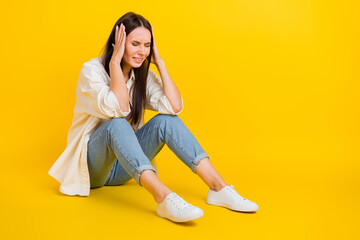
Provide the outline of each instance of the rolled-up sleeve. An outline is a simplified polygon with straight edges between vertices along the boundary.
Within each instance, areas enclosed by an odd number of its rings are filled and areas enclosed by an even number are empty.
[[[99,118],[106,119],[120,117],[126,117],[130,112],[130,104],[127,112],[122,111],[119,104],[114,92],[110,90],[105,74],[99,70],[99,66],[94,64],[84,63],[80,73],[79,79],[77,84],[76,93],[77,99],[82,105],[87,113],[94,116]]]
[[[163,90],[163,86],[161,78],[157,76],[155,72],[150,69],[149,70],[147,82],[147,105],[146,109],[156,111],[162,114],[167,114],[176,115],[181,113],[183,109],[183,99],[181,95],[182,106],[181,110],[179,112],[175,113],[168,99],[164,93]]]

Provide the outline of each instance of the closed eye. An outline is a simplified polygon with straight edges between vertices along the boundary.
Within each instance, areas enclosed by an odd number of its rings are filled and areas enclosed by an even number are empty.
[[[131,44],[134,46],[138,46],[138,44]],[[145,47],[150,47],[150,45],[146,45]]]

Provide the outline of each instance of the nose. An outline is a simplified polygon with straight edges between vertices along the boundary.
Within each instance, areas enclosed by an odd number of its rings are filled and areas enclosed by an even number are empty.
[[[142,46],[142,48],[141,46],[138,52],[138,53],[140,56],[144,56],[146,54],[146,50],[144,46]]]

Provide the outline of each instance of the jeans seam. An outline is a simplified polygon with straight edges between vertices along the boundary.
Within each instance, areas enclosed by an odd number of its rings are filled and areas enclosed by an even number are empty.
[[[104,135],[104,133],[105,135],[107,130],[106,130],[104,131],[103,131],[100,133],[90,141],[87,143],[89,144],[93,143],[97,138]]]
[[[138,167],[137,167],[131,162],[127,156],[122,150],[120,147],[119,149],[130,165],[136,170],[134,174],[134,175],[133,179],[134,178],[138,176],[136,174],[140,175],[139,176],[138,180],[140,178],[141,172],[142,171],[139,171]],[[117,146],[118,146],[117,142],[115,138],[111,137],[115,142]],[[120,162],[119,160],[119,163],[121,166]],[[150,164],[151,166],[151,163]]]
[[[188,158],[192,159],[192,163],[191,161],[192,164],[194,160],[195,159],[188,155],[188,154],[178,143],[172,136],[173,135],[169,134],[169,133],[166,129],[164,130],[166,134],[170,136],[170,137],[175,143],[183,152]]]
[[[150,136],[150,134],[152,134],[152,133],[157,131],[157,130],[152,128],[151,130],[152,130],[150,133],[150,130],[148,135],[147,133],[145,137]],[[149,157],[150,162],[155,156],[151,159]],[[143,140],[143,139],[142,138],[142,140]],[[164,142],[165,142],[165,141],[164,140]],[[156,147],[156,149],[157,149],[157,148]]]
[[[132,163],[122,150],[123,149],[119,148],[120,151],[126,159],[131,165],[134,169],[135,167],[136,172],[138,172],[138,170],[136,166]],[[113,141],[114,140],[117,146],[119,146],[117,143],[116,139],[114,137]],[[119,162],[120,164],[120,161]]]

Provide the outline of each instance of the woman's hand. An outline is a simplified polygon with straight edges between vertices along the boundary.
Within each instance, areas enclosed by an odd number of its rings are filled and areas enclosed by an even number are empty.
[[[151,57],[151,63],[155,64],[157,66],[159,62],[163,61],[162,60],[158,51],[157,47],[155,43],[155,37],[154,39],[153,29],[151,25],[152,30],[153,42],[154,40],[153,45],[153,53]]]
[[[117,63],[115,64],[120,65],[123,55],[124,55],[126,38],[125,26],[121,23],[120,28],[117,26],[116,25],[115,38],[115,45],[113,42],[112,45],[114,49],[111,60],[111,62]]]

